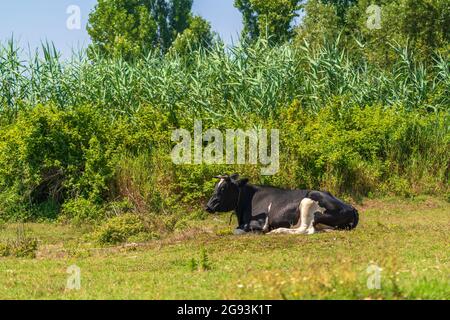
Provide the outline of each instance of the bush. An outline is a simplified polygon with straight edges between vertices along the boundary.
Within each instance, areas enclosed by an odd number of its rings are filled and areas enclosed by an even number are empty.
[[[439,113],[413,112],[407,111],[400,107],[387,109],[381,106],[348,106],[343,100],[337,100],[325,107],[315,115],[306,112],[299,103],[293,103],[290,108],[285,109],[275,123],[283,123],[281,140],[282,158],[281,163],[285,165],[280,170],[283,174],[270,178],[281,184],[312,189],[323,188],[338,194],[361,195],[365,196],[372,192],[406,194],[428,191],[427,186],[433,185],[438,190],[445,191],[448,179],[447,172],[450,156],[450,133],[448,125],[449,116],[446,112]],[[403,181],[399,189],[398,181]],[[392,181],[395,187],[390,186]]]
[[[61,203],[67,198],[75,196],[84,196],[97,202],[106,190],[106,182],[111,174],[111,163],[115,149],[111,147],[108,128],[109,122],[97,112],[95,108],[84,107],[69,111],[62,111],[52,107],[38,106],[32,110],[20,112],[15,123],[3,129],[0,133],[0,190],[10,191],[19,196],[12,200],[18,205],[26,203],[40,203],[50,200]]]
[[[408,110],[400,106],[390,108],[380,105],[362,107],[353,103],[345,96],[337,96],[319,110],[313,112],[297,101],[266,118],[251,114],[246,115],[243,121],[255,127],[280,129],[280,171],[274,176],[260,176],[259,166],[245,165],[174,165],[170,158],[171,147],[170,134],[175,122],[181,127],[192,129],[192,119],[183,118],[176,120],[152,107],[143,107],[130,118],[109,119],[92,107],[82,107],[63,111],[55,108],[39,106],[32,110],[20,112],[16,121],[0,130],[0,220],[30,220],[59,218],[76,224],[97,222],[109,216],[133,212],[161,217],[152,222],[157,230],[171,230],[183,228],[191,218],[189,213],[202,211],[202,205],[210,195],[216,181],[213,176],[222,173],[238,172],[250,178],[252,182],[293,188],[326,189],[338,195],[356,197],[389,193],[407,196],[422,193],[448,193],[448,185],[450,149],[449,115],[446,111],[432,113],[422,110]],[[204,127],[241,128],[230,117],[220,121],[204,120]]]
[[[69,200],[63,204],[60,217],[59,216],[60,221],[66,221],[78,225],[85,223],[90,223],[98,221],[105,217],[104,209],[100,206],[86,199],[80,197],[73,199]]]
[[[30,258],[35,258],[38,247],[38,243],[37,239],[25,237],[16,241],[13,241],[11,245],[11,249],[10,249],[13,255],[17,257]]]
[[[10,255],[10,246],[5,242],[0,242],[0,257],[5,257]]]
[[[20,258],[35,258],[38,247],[38,243],[37,239],[33,238],[25,237],[18,237],[17,239],[0,242],[0,257],[13,256]]]
[[[99,243],[105,245],[123,243],[129,241],[134,241],[138,240],[139,242],[148,240],[157,237],[156,233],[146,232],[148,231],[141,218],[134,214],[125,214],[111,218],[102,224],[93,234],[94,239]]]
[[[143,107],[135,116],[134,120],[119,118],[113,119],[108,117],[97,108],[86,106],[65,110],[61,110],[51,106],[37,106],[30,110],[23,110],[18,113],[17,118],[12,124],[4,127],[0,131],[0,218],[14,220],[35,220],[42,215],[47,218],[53,218],[58,215],[59,205],[68,202],[63,208],[67,213],[72,205],[70,201],[83,197],[85,207],[89,206],[87,202],[100,205],[112,195],[113,181],[116,173],[119,156],[127,153],[134,154],[151,151],[156,148],[166,133],[168,122],[166,116],[149,107]],[[68,217],[93,218],[90,208],[82,208],[81,213],[69,212]]]

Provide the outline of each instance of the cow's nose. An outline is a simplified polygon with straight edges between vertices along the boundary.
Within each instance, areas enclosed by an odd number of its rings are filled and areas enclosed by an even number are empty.
[[[206,206],[205,209],[208,213],[212,213],[213,212],[212,208],[211,208],[208,206]]]

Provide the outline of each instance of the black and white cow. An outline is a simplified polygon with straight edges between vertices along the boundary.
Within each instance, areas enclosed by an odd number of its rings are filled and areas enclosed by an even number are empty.
[[[239,224],[235,231],[235,235],[247,232],[306,234],[311,234],[318,231],[338,229],[350,230],[357,226],[359,217],[358,212],[354,207],[336,198],[327,192],[310,190],[289,190],[266,186],[252,185],[248,183],[248,179],[240,179],[238,174],[230,175],[216,176],[219,180],[215,187],[215,192],[205,207],[209,213],[235,211]]]

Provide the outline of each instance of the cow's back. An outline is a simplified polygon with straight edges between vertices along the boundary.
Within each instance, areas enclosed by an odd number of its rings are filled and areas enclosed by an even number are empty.
[[[288,228],[298,223],[299,215],[299,207],[300,203],[308,194],[309,190],[299,190],[301,189],[289,190],[282,189],[266,186],[256,186],[256,191],[252,200],[252,215],[258,215],[262,213],[266,213],[269,219],[269,224],[271,228],[275,228],[284,227]]]

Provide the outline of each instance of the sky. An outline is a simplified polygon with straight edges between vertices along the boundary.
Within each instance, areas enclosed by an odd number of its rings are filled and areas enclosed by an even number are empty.
[[[65,58],[71,55],[72,49],[76,50],[87,46],[90,41],[85,27],[90,12],[96,4],[97,0],[14,0],[10,1],[2,0],[0,4],[0,41],[3,42],[9,39],[14,35],[14,39],[18,40],[21,46],[25,48],[34,48],[40,45],[41,41],[52,41]],[[200,15],[210,22],[213,30],[217,32],[228,45],[237,40],[242,28],[242,21],[240,12],[233,6],[234,0],[194,0],[193,12]],[[74,12],[69,10],[71,6],[78,6],[81,14],[81,29],[77,28],[76,24],[69,24],[70,30],[67,26],[67,21],[72,22],[70,18]]]

